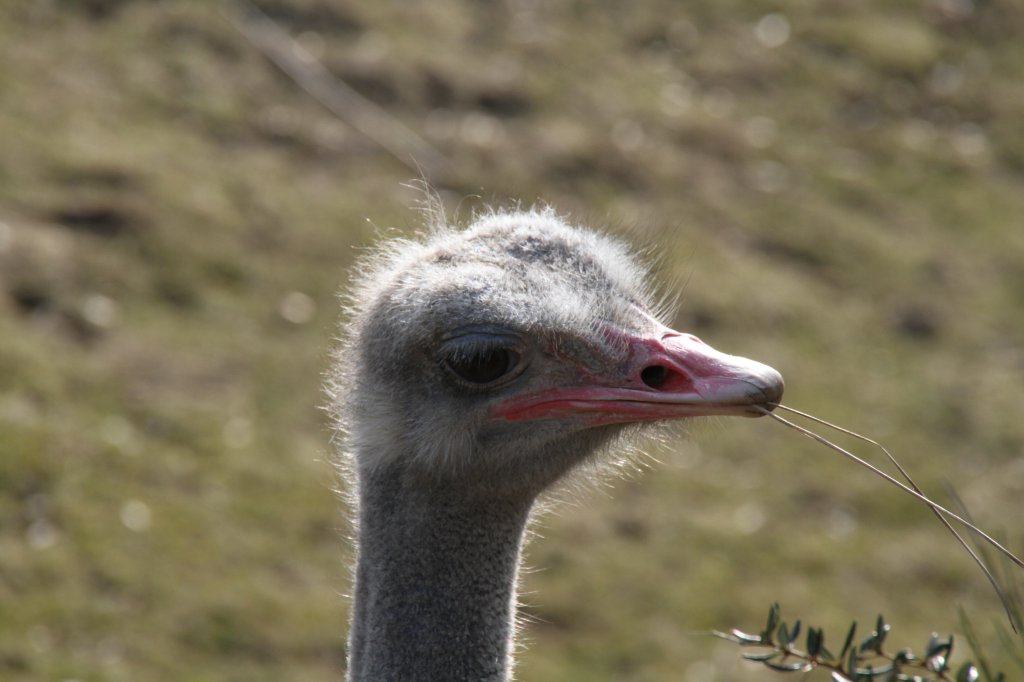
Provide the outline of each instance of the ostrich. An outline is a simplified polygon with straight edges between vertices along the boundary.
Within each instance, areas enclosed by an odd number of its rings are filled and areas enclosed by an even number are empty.
[[[436,226],[424,240],[389,242],[365,262],[352,287],[350,318],[327,385],[342,444],[340,462],[354,506],[357,550],[348,652],[348,680],[505,680],[510,676],[517,574],[523,535],[539,495],[569,473],[638,434],[640,423],[707,415],[759,416],[780,399],[784,387],[780,374],[764,364],[718,352],[693,336],[672,330],[656,319],[643,270],[619,241],[571,226],[548,209],[487,214],[465,229]]]

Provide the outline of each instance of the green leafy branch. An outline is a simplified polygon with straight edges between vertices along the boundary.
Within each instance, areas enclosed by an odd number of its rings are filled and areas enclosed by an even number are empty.
[[[981,673],[971,662],[965,662],[954,674],[949,663],[954,643],[952,635],[942,639],[933,633],[920,657],[907,648],[890,655],[883,647],[891,628],[880,615],[872,632],[860,642],[856,641],[857,623],[851,624],[839,653],[835,654],[826,647],[822,628],[807,627],[803,649],[796,647],[803,627],[798,619],[791,626],[782,620],[779,604],[775,602],[769,610],[766,626],[759,634],[751,634],[735,629],[729,633],[713,632],[715,636],[758,651],[742,652],[743,659],[760,663],[777,672],[806,672],[819,667],[831,670],[833,682],[859,682],[868,680],[922,682],[942,681],[949,682],[975,682],[981,679]],[[992,675],[984,668],[986,682],[1005,682],[1002,672]]]

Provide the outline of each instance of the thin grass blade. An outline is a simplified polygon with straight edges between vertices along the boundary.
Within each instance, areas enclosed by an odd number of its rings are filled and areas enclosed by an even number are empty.
[[[1011,626],[1015,632],[1019,633],[1019,615],[1013,607],[1002,585],[982,558],[940,512],[940,507],[929,500],[907,471],[896,459],[887,448],[875,440],[805,412],[777,403],[776,408],[781,409],[875,446],[881,450],[914,490],[946,528],[957,540],[983,572],[1000,600]],[[969,518],[964,505],[956,497],[964,517]],[[977,530],[972,523],[967,523],[967,527]]]
[[[858,463],[929,506],[964,525],[1003,554],[1018,567],[1024,569],[1024,560],[1022,560],[988,534],[972,523],[937,503],[878,468],[847,450],[833,443],[822,436],[776,414],[766,409],[758,408],[766,415],[784,424],[810,438],[834,450]]]

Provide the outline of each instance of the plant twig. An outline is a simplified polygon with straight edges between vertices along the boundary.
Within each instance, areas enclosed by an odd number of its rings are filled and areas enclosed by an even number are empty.
[[[243,36],[301,88],[344,122],[375,143],[400,162],[421,176],[428,177],[437,173],[448,173],[451,165],[447,158],[428,142],[388,112],[363,96],[346,83],[332,74],[321,63],[260,9],[248,0],[233,0],[230,10],[222,9],[222,13]]]
[[[747,648],[757,648],[756,652],[741,654],[745,660],[760,663],[777,672],[806,672],[819,667],[831,670],[833,682],[858,682],[866,680],[912,680],[918,682],[973,682],[979,678],[978,669],[970,662],[963,663],[954,675],[950,663],[954,642],[953,636],[942,639],[932,634],[920,657],[907,648],[891,654],[884,646],[891,627],[880,614],[872,632],[857,644],[855,639],[857,624],[852,622],[838,655],[825,647],[825,634],[821,628],[811,627],[806,628],[805,649],[795,645],[801,632],[801,621],[797,620],[791,626],[782,620],[779,604],[775,602],[769,610],[766,626],[758,635],[734,629],[728,633],[713,631],[713,635]],[[1003,673],[993,674],[985,667],[986,678],[992,682],[1004,682]]]

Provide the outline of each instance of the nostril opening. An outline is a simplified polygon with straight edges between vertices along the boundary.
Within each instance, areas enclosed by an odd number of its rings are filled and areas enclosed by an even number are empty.
[[[652,365],[642,370],[640,376],[642,381],[648,386],[652,388],[659,388],[668,378],[670,374],[670,370],[666,367],[662,365]]]

